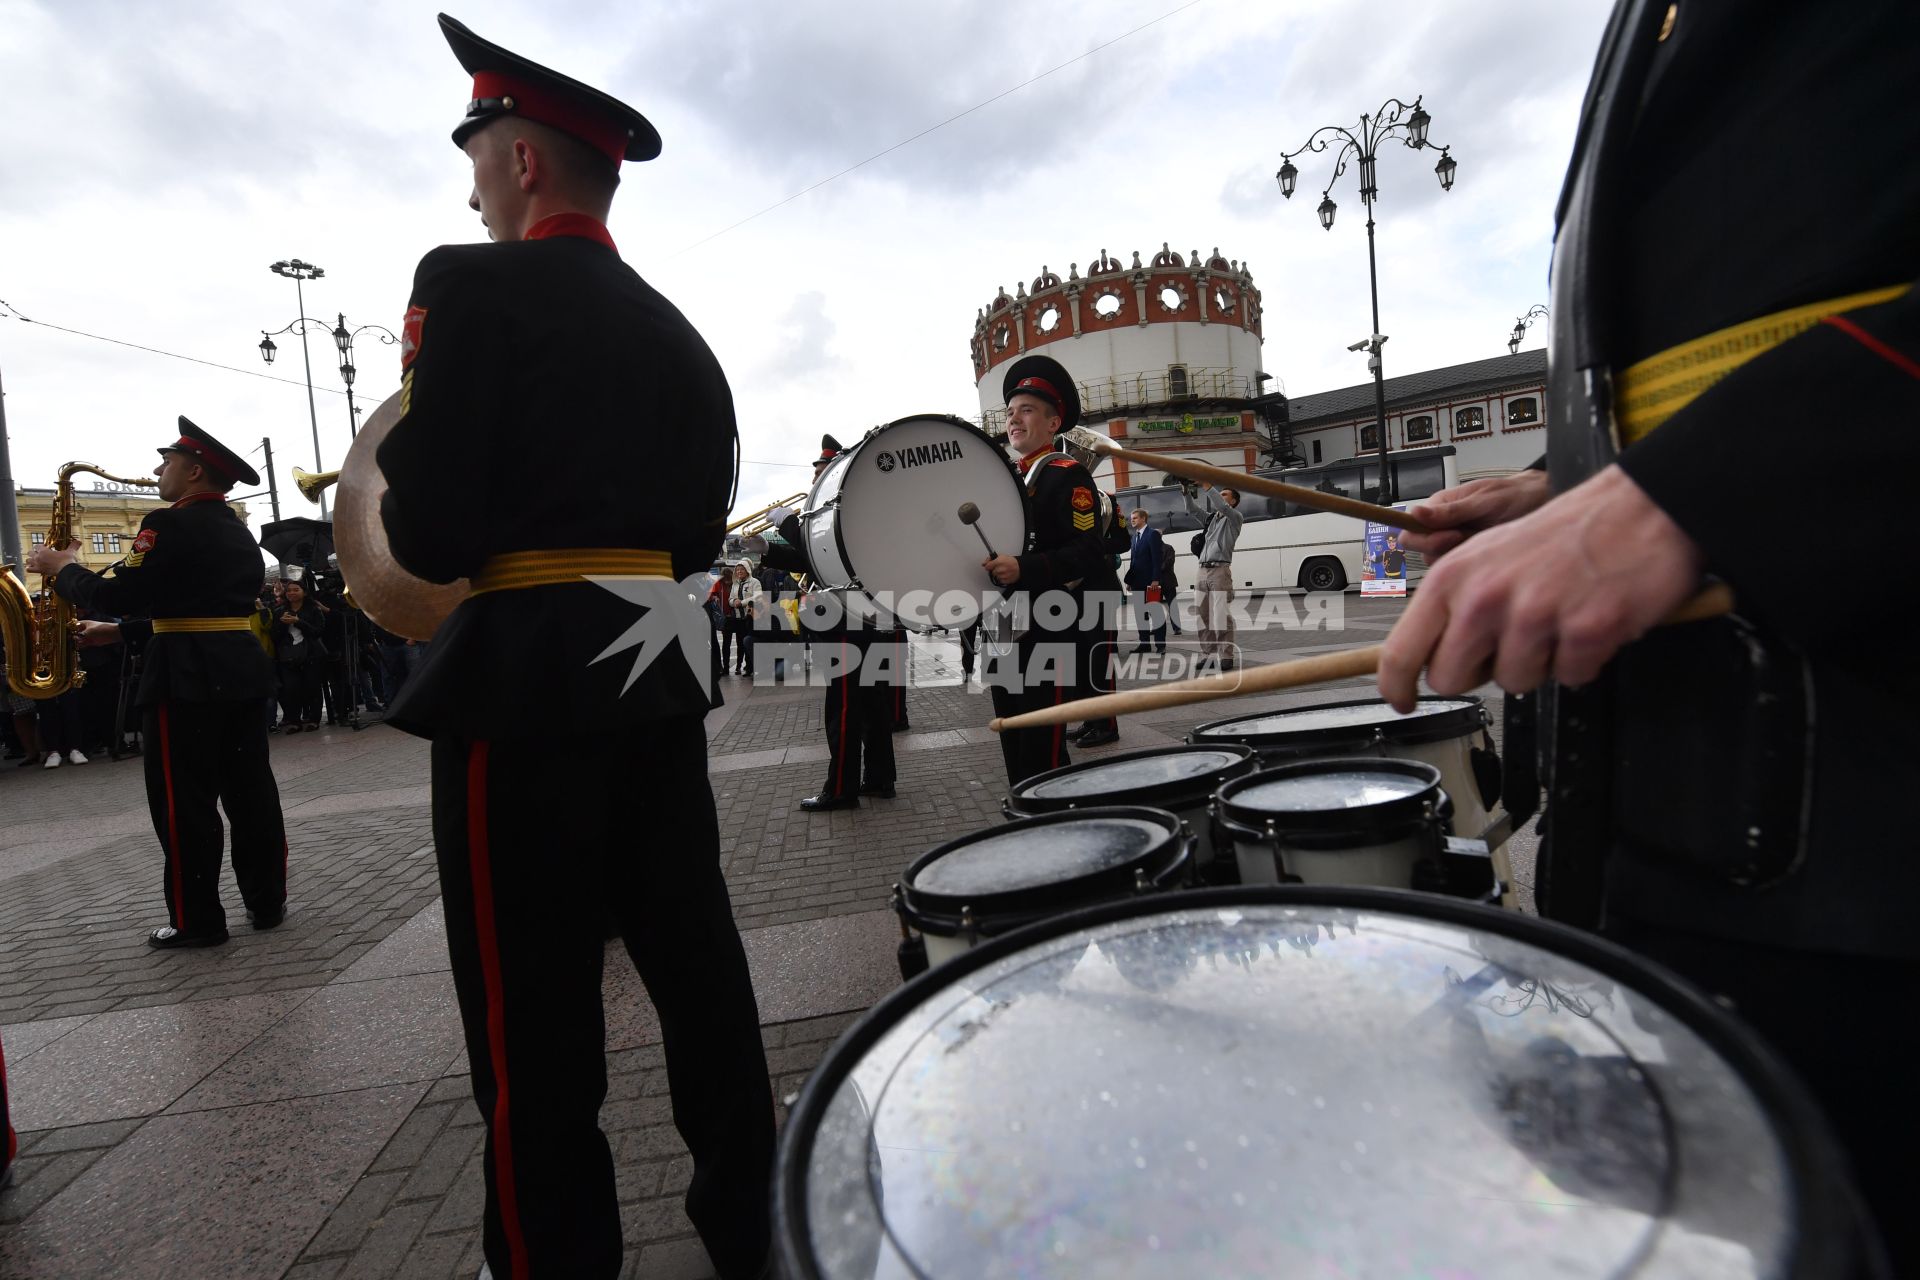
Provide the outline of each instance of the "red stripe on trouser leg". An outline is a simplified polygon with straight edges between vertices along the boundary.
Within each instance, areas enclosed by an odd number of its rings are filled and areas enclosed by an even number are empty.
[[[6,1102],[6,1075],[4,1049],[0,1046],[0,1147],[5,1148],[0,1153],[0,1170],[10,1165],[17,1153],[18,1146],[17,1137],[10,1123]]]
[[[168,874],[173,885],[174,928],[182,932],[188,931],[182,867],[177,826],[177,814],[173,781],[168,703],[162,700],[158,706],[158,721],[167,818],[167,852]]]
[[[487,1031],[495,1097],[489,1124],[493,1140],[495,1184],[503,1231],[507,1239],[511,1280],[524,1280],[530,1273],[524,1237],[518,1215],[517,1190],[513,1175],[510,1101],[504,1017],[504,1000],[492,893],[487,818],[487,742],[471,743],[467,779],[467,837],[478,950],[487,1005]]]

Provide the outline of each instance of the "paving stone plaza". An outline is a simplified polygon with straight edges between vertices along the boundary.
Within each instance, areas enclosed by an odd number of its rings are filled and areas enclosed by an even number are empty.
[[[0,1274],[14,1280],[130,1275],[313,1279],[473,1277],[480,1268],[481,1136],[448,966],[428,814],[428,745],[382,726],[273,739],[290,846],[289,921],[275,932],[247,931],[229,869],[224,887],[233,940],[218,949],[166,953],[146,947],[146,930],[162,922],[160,866],[136,760],[51,771],[4,769],[0,785],[0,1022],[21,1145],[15,1185],[0,1197]],[[726,681],[727,704],[706,722],[724,865],[755,982],[776,1100],[791,1098],[836,1036],[899,981],[888,890],[909,860],[938,842],[1000,822],[1005,778],[984,691],[960,686],[957,647],[945,638],[914,638],[910,730],[897,735],[898,797],[828,814],[797,810],[823,773],[819,688]],[[615,1150],[629,1275],[677,1280],[712,1274],[681,1205],[691,1168],[671,1119],[657,1023],[619,943],[609,944],[604,984],[610,1088],[601,1119]],[[1125,718],[1120,743],[1076,758],[1176,742],[1197,722],[1272,707],[1369,696],[1365,680]],[[1402,605],[1349,597],[1339,632],[1267,626],[1240,636],[1250,664],[1379,642]],[[1530,843],[1514,841],[1515,880],[1530,880]],[[635,839],[644,838],[647,800],[635,787]]]

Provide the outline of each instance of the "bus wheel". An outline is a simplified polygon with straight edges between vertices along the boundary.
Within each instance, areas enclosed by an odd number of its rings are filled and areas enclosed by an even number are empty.
[[[1322,557],[1309,560],[1302,566],[1299,585],[1309,591],[1342,591],[1347,584],[1345,572],[1339,561],[1333,558]]]

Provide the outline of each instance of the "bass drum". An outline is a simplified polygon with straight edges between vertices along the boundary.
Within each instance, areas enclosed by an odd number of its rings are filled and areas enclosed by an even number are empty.
[[[975,1277],[1470,1276],[1485,1280],[1858,1276],[1863,1251],[1844,1161],[1817,1111],[1778,1060],[1704,993],[1618,947],[1551,922],[1428,894],[1360,888],[1241,886],[1099,904],[990,941],[890,994],[842,1035],[807,1082],[782,1131],[773,1198],[778,1266],[788,1280]]]
[[[981,565],[987,554],[980,535],[999,553],[1018,556],[1025,548],[1028,530],[1023,485],[1010,460],[978,427],[956,417],[927,415],[904,418],[875,429],[830,461],[816,480],[801,517],[807,558],[821,587],[859,598],[850,607],[874,606],[883,621],[894,619],[917,631],[964,629],[980,617],[983,595],[995,589]],[[978,533],[959,520],[958,509],[966,502],[979,508]]]

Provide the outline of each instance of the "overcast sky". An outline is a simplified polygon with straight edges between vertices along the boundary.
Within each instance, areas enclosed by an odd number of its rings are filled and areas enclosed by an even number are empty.
[[[468,0],[454,13],[483,36],[607,90],[647,113],[665,139],[660,160],[627,168],[610,227],[625,259],[683,309],[716,351],[732,383],[744,439],[740,511],[804,486],[810,457],[823,430],[849,441],[873,424],[920,412],[979,413],[968,348],[977,308],[1042,270],[1171,245],[1248,261],[1265,299],[1265,365],[1293,395],[1363,382],[1364,359],[1344,349],[1369,331],[1364,217],[1352,168],[1332,191],[1341,211],[1331,234],[1313,216],[1332,160],[1305,156],[1295,199],[1283,203],[1272,174],[1319,124],[1352,124],[1387,98],[1425,95],[1434,140],[1452,146],[1459,180],[1444,196],[1431,170],[1439,155],[1391,146],[1380,159],[1379,269],[1388,376],[1499,354],[1516,315],[1546,298],[1552,209],[1607,5],[1596,0],[1344,0],[1058,0],[1044,5],[928,0],[668,0],[653,4]],[[470,167],[448,140],[470,90],[426,4],[0,0],[0,298],[29,324],[0,309],[0,367],[16,481],[43,486],[68,458],[144,475],[182,412],[242,451],[271,436],[282,475],[283,515],[315,514],[283,482],[288,466],[315,466],[298,339],[284,334],[271,371],[255,347],[298,314],[294,287],[267,264],[296,256],[326,268],[306,293],[307,315],[398,328],[416,260],[435,244],[485,239],[467,200]],[[347,411],[330,341],[312,347],[322,464],[337,468],[348,445]],[[357,395],[368,412],[398,386],[398,356],[370,331],[359,340]],[[770,211],[768,207],[975,106],[968,114]],[[205,365],[61,332],[53,325],[190,357]],[[636,498],[671,474],[634,477]]]

